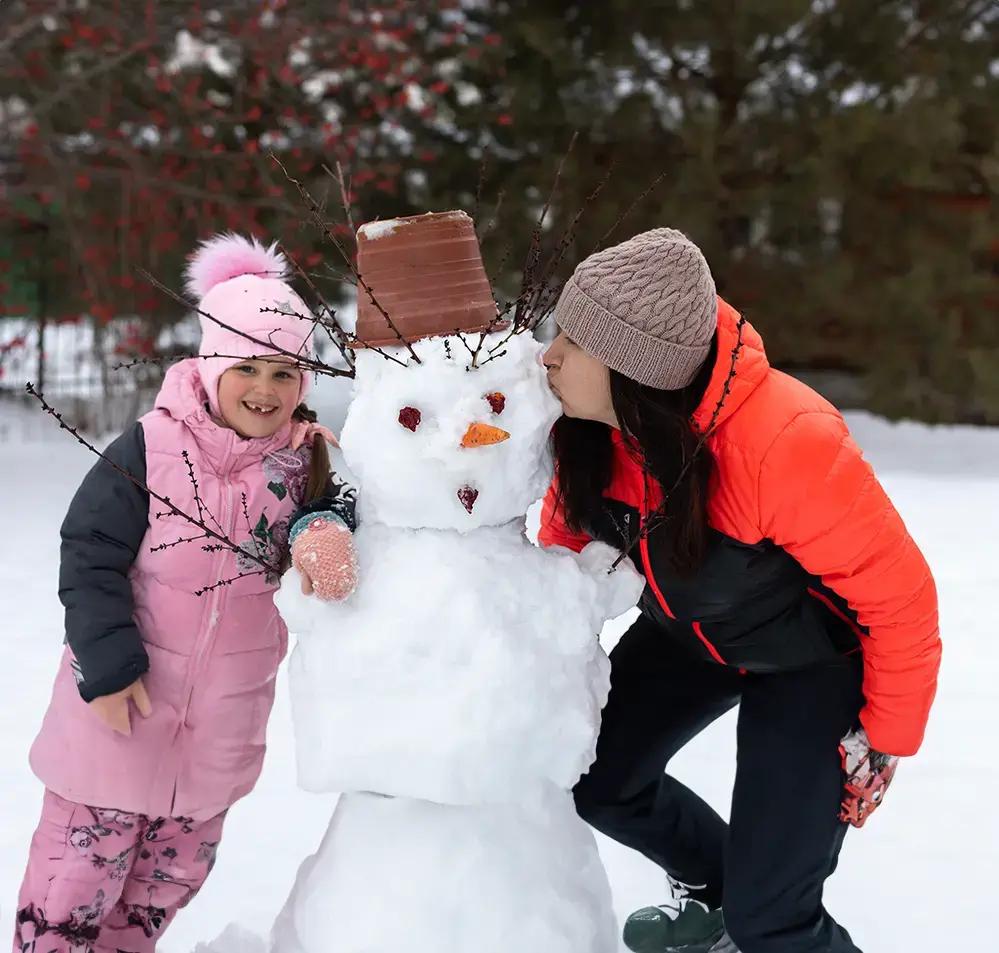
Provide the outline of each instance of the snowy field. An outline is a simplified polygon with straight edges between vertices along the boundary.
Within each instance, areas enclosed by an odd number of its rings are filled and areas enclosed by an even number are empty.
[[[956,428],[934,430],[914,425],[890,426],[863,414],[850,418],[855,432],[935,570],[941,597],[945,650],[940,692],[922,753],[901,766],[885,807],[863,831],[851,832],[827,895],[828,905],[867,953],[916,953],[989,948],[993,885],[999,865],[999,767],[993,723],[999,650],[995,609],[999,570],[999,432]],[[10,941],[15,900],[29,839],[40,807],[41,789],[27,768],[27,751],[46,704],[61,642],[61,608],[57,602],[58,527],[72,493],[91,461],[87,453],[38,413],[24,413],[0,402],[0,491],[3,501],[0,541],[0,597],[4,622],[0,691],[0,762],[4,767],[0,804],[0,950]],[[233,920],[253,932],[265,934],[290,889],[298,864],[318,845],[335,802],[296,790],[289,706],[283,677],[270,729],[270,751],[259,788],[232,810],[215,872],[199,898],[180,915],[159,948],[165,953],[189,953],[198,941],[213,939]],[[734,770],[734,718],[728,715],[694,742],[673,764],[672,771],[725,814]],[[614,891],[618,915],[663,898],[664,884],[656,869],[640,857],[601,838],[600,845]],[[628,620],[619,620],[604,631],[605,647],[612,646]]]

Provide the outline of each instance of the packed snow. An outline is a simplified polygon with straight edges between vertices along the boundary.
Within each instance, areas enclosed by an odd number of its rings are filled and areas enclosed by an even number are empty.
[[[609,662],[596,636],[605,622],[635,605],[644,584],[629,562],[609,573],[616,551],[595,542],[580,554],[542,551],[525,539],[524,513],[552,478],[546,437],[558,413],[539,360],[541,345],[530,336],[483,338],[481,368],[438,338],[417,343],[418,364],[397,348],[392,361],[372,352],[358,354],[356,388],[341,438],[345,459],[359,482],[362,522],[355,536],[359,583],[350,599],[326,603],[302,595],[293,571],[277,602],[297,642],[290,667],[299,782],[306,790],[343,792],[319,852],[305,862],[273,933],[273,953],[355,953],[403,948],[418,953],[505,953],[516,950],[556,953],[614,953],[617,943],[610,889],[592,834],[576,815],[569,791],[594,758],[601,710],[609,689]],[[209,947],[213,953],[233,953],[224,940]],[[488,363],[485,357],[503,347],[505,355]]]
[[[615,951],[617,940],[610,889],[592,834],[574,812],[570,794],[551,788],[540,805],[457,806],[364,793],[344,794],[318,852],[304,863],[288,904],[279,916],[274,931],[273,953],[380,951],[485,951],[501,953],[512,951]],[[245,953],[224,938],[210,946],[212,953]]]
[[[550,478],[550,464],[546,448],[548,434],[559,413],[559,405],[548,388],[539,361],[541,347],[530,335],[499,332],[487,335],[469,334],[464,340],[435,338],[419,341],[413,347],[421,363],[410,360],[406,367],[371,350],[356,353],[356,387],[341,437],[346,463],[363,491],[360,495],[360,519],[400,527],[447,529],[465,533],[487,525],[499,525],[523,515],[545,489]],[[494,428],[507,435],[492,445],[465,447],[461,443],[473,424]],[[404,348],[385,349],[399,360],[408,358]],[[475,369],[468,349],[481,353]],[[504,355],[490,360],[491,352]]]
[[[921,754],[903,761],[884,806],[863,830],[848,834],[839,869],[827,891],[827,904],[863,950],[920,953],[988,947],[993,875],[999,867],[999,774],[991,728],[999,654],[992,601],[999,579],[999,432],[972,428],[931,428],[916,424],[893,426],[868,415],[854,414],[850,424],[934,569],[941,597],[944,656],[939,695]],[[0,669],[0,757],[5,765],[0,810],[0,937],[12,936],[14,905],[29,842],[40,809],[41,789],[27,767],[27,751],[47,703],[61,647],[62,610],[56,597],[60,523],[70,498],[91,461],[87,452],[36,411],[21,411],[0,403],[0,482],[5,502],[0,551],[2,599],[6,624],[4,664]],[[263,940],[289,895],[302,861],[319,850],[337,799],[334,794],[310,794],[298,789],[289,690],[284,672],[270,726],[268,759],[258,788],[231,811],[215,871],[199,897],[179,915],[159,946],[161,953],[185,953],[223,933],[232,951],[264,953]],[[728,715],[690,744],[673,762],[670,770],[726,814],[734,768],[734,715]],[[619,921],[636,907],[664,900],[665,886],[660,871],[637,854],[597,836]],[[322,385],[316,401],[329,422],[341,414],[342,381]],[[603,627],[602,643],[609,651],[630,620],[631,613]],[[433,879],[435,857],[428,853],[412,880]],[[370,884],[372,897],[382,888],[379,881]],[[393,917],[390,903],[379,914]]]
[[[602,562],[590,571],[575,554],[545,552],[529,544],[518,525],[481,528],[474,532],[399,529],[369,522],[356,533],[359,589],[346,603],[324,603],[302,595],[295,581],[284,587],[277,602],[297,642],[290,665],[300,785],[312,791],[369,791],[454,804],[498,803],[539,798],[551,783],[568,790],[593,760],[599,715],[609,688],[607,660],[595,637],[605,621],[634,605],[643,588],[639,576],[626,564],[610,576],[607,571],[616,553],[600,543],[590,545]]]

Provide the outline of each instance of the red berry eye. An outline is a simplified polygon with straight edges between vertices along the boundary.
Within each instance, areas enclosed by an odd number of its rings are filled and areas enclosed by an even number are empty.
[[[494,392],[485,395],[485,398],[489,403],[494,414],[499,415],[503,413],[506,403],[506,398],[504,394],[500,392]]]
[[[411,407],[404,407],[399,414],[398,420],[401,425],[410,431],[415,432],[421,423],[422,415],[418,409]]]

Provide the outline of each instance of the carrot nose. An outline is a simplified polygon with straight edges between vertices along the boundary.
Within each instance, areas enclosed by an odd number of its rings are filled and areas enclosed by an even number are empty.
[[[471,424],[461,440],[461,447],[466,448],[472,448],[498,444],[510,438],[510,434],[506,431],[491,425],[477,422]]]

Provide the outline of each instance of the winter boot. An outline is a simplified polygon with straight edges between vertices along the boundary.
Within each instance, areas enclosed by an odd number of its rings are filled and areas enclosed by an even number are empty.
[[[629,916],[623,929],[623,940],[628,949],[636,953],[738,953],[724,933],[724,926],[721,910],[710,911],[702,904],[688,898],[681,898],[668,905],[642,908]]]

